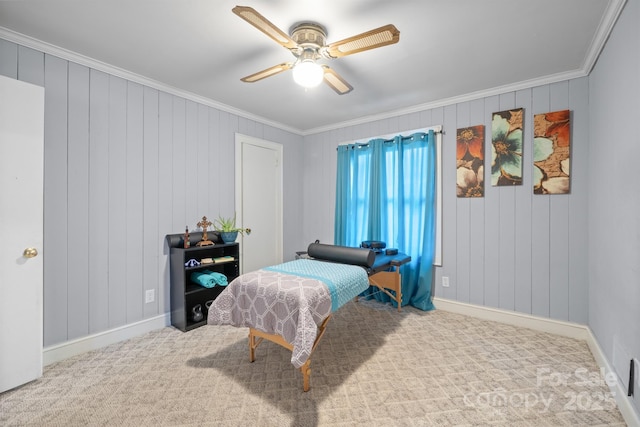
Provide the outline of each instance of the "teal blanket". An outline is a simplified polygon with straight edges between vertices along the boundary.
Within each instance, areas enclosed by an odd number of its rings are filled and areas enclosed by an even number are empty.
[[[331,311],[334,312],[340,307],[347,302],[358,295],[369,287],[368,275],[362,267],[352,265],[333,263],[307,259],[300,259],[273,266],[264,268],[266,270],[316,279],[324,283],[328,288],[331,298]]]

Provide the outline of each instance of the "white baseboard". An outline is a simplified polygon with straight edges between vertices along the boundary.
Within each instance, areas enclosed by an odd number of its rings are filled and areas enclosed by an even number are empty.
[[[433,301],[437,308],[446,311],[471,316],[477,318],[509,324],[515,326],[524,327],[542,332],[546,332],[577,339],[583,340],[587,340],[589,333],[588,327],[585,325],[546,318],[543,318],[518,312],[476,305],[445,299],[434,297]]]
[[[615,397],[616,402],[620,411],[628,426],[640,426],[640,416],[635,410],[626,391],[598,343],[590,328],[589,331],[589,338],[587,339],[587,343],[598,365],[599,366],[604,369],[605,374],[607,377],[616,378],[616,385],[610,385],[610,389]]]
[[[589,347],[599,367],[604,368],[605,374],[613,373],[612,377],[618,378],[589,327],[585,325],[551,319],[500,309],[475,305],[451,300],[434,297],[433,301],[437,309],[491,321],[532,329],[537,331],[551,333],[585,341]],[[615,384],[609,386],[625,422],[630,426],[640,426],[640,417],[636,411],[621,383],[618,379]]]
[[[43,365],[45,366],[71,357],[89,351],[99,349],[108,345],[141,335],[148,332],[165,327],[170,325],[170,313],[165,313],[154,317],[99,333],[44,348],[43,353]]]

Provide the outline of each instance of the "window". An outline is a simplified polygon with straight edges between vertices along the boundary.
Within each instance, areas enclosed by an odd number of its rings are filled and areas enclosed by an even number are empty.
[[[411,257],[409,263],[403,265],[402,302],[426,310],[434,309],[431,299],[431,285],[434,265],[441,263],[440,220],[440,163],[439,159],[441,135],[434,128],[405,135],[397,135],[391,138],[375,138],[364,144],[339,145],[337,159],[336,212],[334,242],[339,245],[358,246],[365,240],[377,240],[385,242],[387,246]],[[375,294],[375,298],[383,300],[389,296]]]
[[[357,204],[349,214],[350,217],[359,219],[351,224],[355,228],[349,231],[358,236],[363,236],[367,234],[365,229],[367,225],[365,219],[368,215],[368,209],[365,203],[365,194],[368,198],[370,181],[365,177],[371,166],[371,156],[357,154],[357,160],[350,163],[349,175],[355,178],[353,182],[340,184],[351,186],[347,191],[357,197]],[[402,132],[401,135],[411,135],[417,133],[426,133],[430,130],[434,130],[436,143],[436,228],[434,265],[441,266],[442,262],[442,167],[441,157],[442,153],[442,126],[434,126],[434,127]],[[404,222],[408,220],[410,206],[405,205],[403,209],[395,209],[395,199],[400,183],[395,180],[387,181],[386,217],[394,221],[401,222],[394,215],[394,210],[405,212]],[[420,157],[414,150],[425,150],[425,146],[416,146],[404,152],[403,164],[411,170],[414,159]],[[396,159],[394,152],[386,152],[385,161],[389,170]],[[384,135],[372,139],[391,139],[396,135]],[[389,226],[392,230],[399,225],[393,222]],[[346,243],[355,247],[359,242],[355,241]],[[405,176],[405,180],[414,179],[410,176]],[[410,188],[404,182],[403,188]],[[387,243],[393,246],[393,241]],[[344,145],[357,144],[357,143],[344,144]]]

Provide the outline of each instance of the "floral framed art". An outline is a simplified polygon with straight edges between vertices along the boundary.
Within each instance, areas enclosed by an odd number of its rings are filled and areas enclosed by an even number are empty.
[[[568,194],[570,190],[570,109],[542,114],[534,114],[534,131],[533,154],[534,159],[533,178],[533,188],[534,194]]]
[[[493,113],[492,118],[492,151],[491,180],[492,186],[503,186],[522,185],[522,165],[523,143],[523,108]]]
[[[456,171],[457,197],[463,198],[480,197],[484,197],[484,142],[485,138],[484,133],[485,125],[477,125],[475,126],[457,129],[456,146]]]

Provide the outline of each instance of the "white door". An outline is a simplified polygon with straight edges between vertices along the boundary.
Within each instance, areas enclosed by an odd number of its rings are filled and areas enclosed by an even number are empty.
[[[241,272],[249,272],[267,266],[282,263],[283,246],[282,211],[282,145],[242,135],[236,134],[236,204],[238,218],[243,227],[252,229],[251,235],[240,238]]]
[[[0,76],[0,328],[0,392],[13,388],[42,376],[43,322],[43,149],[44,115],[44,88]]]

